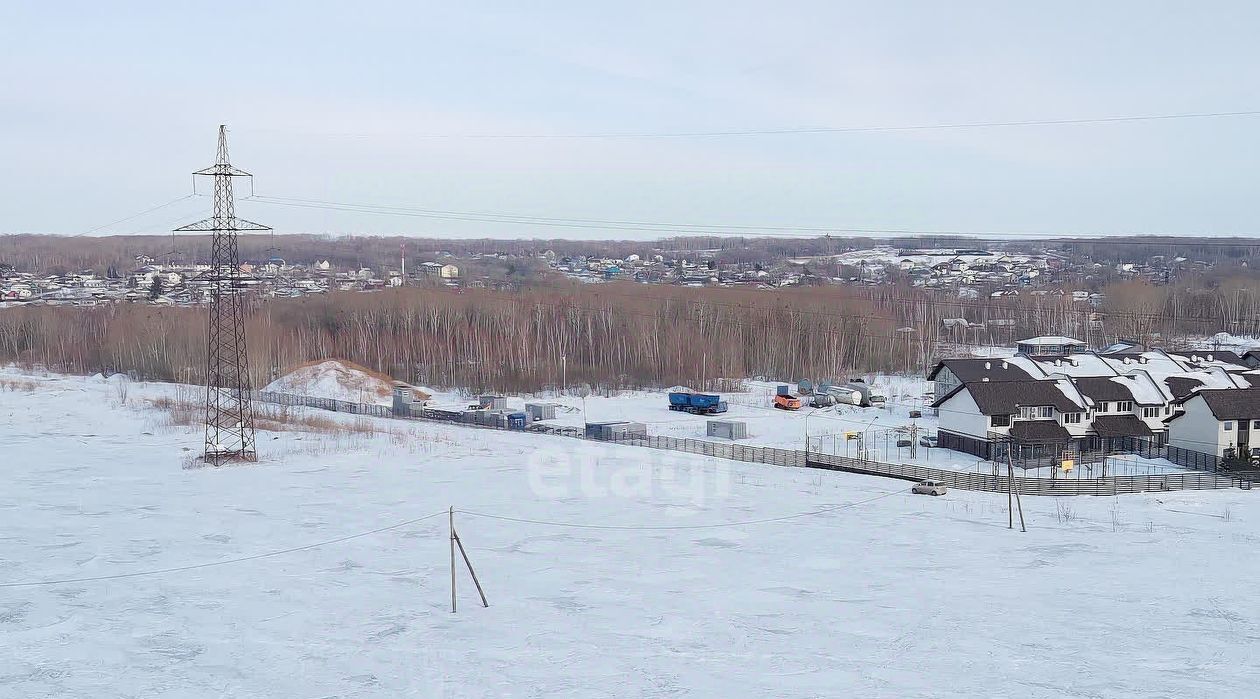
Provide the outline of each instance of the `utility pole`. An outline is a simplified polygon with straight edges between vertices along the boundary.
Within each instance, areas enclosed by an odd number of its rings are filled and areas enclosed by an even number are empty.
[[[1021,526],[1021,531],[1026,533],[1026,529],[1024,517],[1022,511],[1022,503],[1020,499],[1019,489],[1016,484],[1013,468],[1013,462],[1010,448],[1011,444],[1007,443],[1008,486],[1008,528],[1013,529],[1013,521],[1014,513],[1011,509],[1012,492],[1013,494],[1014,504],[1018,509]]]
[[[239,231],[270,231],[269,227],[235,217],[232,178],[253,176],[234,167],[229,162],[225,126],[219,125],[216,164],[194,172],[194,191],[196,175],[214,177],[213,213],[211,218],[174,229],[178,232],[209,232],[212,239],[210,269],[199,278],[209,282],[210,302],[207,337],[205,461],[216,466],[233,461],[253,462],[257,460],[251,389],[248,365],[237,236]]]
[[[453,505],[449,511],[449,523],[451,554],[450,562],[451,568],[451,591],[452,613],[456,613],[457,609],[456,594],[456,566],[455,551],[457,547],[475,585],[484,607],[488,607],[488,602],[486,597],[465,550],[453,524]]]

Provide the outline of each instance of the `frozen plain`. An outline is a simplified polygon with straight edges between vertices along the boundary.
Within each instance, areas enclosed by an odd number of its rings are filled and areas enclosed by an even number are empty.
[[[382,433],[260,432],[260,464],[216,469],[183,468],[202,440],[198,428],[173,426],[145,401],[173,393],[171,385],[131,384],[125,405],[111,382],[81,377],[31,377],[5,369],[0,378],[17,382],[0,394],[0,697],[626,697],[1237,697],[1255,694],[1254,658],[1260,647],[1260,507],[1253,490],[1063,500],[1025,498],[1028,534],[1008,530],[1005,497],[956,491],[943,498],[911,496],[900,481],[737,463],[552,437],[375,420]],[[482,609],[466,573],[460,572],[460,612],[451,615],[446,516],[285,554],[156,575],[51,584],[27,583],[121,575],[227,561],[358,535],[443,511],[450,505],[492,606]],[[469,512],[587,527],[490,519]]]

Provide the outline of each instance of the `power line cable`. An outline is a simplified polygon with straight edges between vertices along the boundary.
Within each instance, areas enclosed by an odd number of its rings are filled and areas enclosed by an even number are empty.
[[[1260,247],[1260,241],[1244,240],[1235,243],[1223,241],[1196,242],[1179,235],[1150,234],[1138,232],[1122,233],[1071,233],[1047,231],[991,231],[834,226],[830,227],[717,223],[662,222],[572,217],[550,217],[508,213],[447,210],[412,206],[374,204],[263,195],[249,198],[257,203],[296,208],[307,208],[377,215],[524,226],[662,233],[668,236],[766,238],[809,240],[846,236],[870,236],[963,239],[985,242],[1116,243],[1174,246]]]
[[[127,222],[194,197],[194,194],[187,194],[128,216],[100,225],[70,237],[77,237],[87,235],[120,223]]]
[[[305,545],[243,557],[190,565],[136,572],[85,577],[23,582],[12,582],[0,583],[0,588],[28,587],[113,580],[161,575],[228,565],[278,556],[317,548],[360,538],[409,526],[448,513],[444,510],[435,513],[367,531]]]
[[[410,134],[411,138],[428,139],[499,139],[503,140],[524,139],[667,139],[826,134],[921,131],[1077,125],[1249,117],[1260,115],[1260,109],[1232,111],[1173,113],[1100,117],[937,123],[932,124],[770,128],[758,129],[733,129],[702,131],[553,133],[526,133]],[[339,133],[330,135],[343,137],[364,138],[371,135],[359,133]]]
[[[548,520],[539,520],[456,509],[457,513],[478,517],[521,523],[561,527],[600,530],[633,531],[655,531],[696,530],[743,526],[786,521],[825,514],[858,506],[896,495],[906,493],[906,488],[888,491],[871,498],[782,516],[730,522],[693,525],[610,525]]]

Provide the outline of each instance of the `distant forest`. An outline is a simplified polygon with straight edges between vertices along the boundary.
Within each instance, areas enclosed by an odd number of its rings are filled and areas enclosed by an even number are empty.
[[[828,286],[770,291],[640,285],[631,283],[592,285],[566,283],[508,293],[480,290],[402,288],[368,294],[347,292],[250,303],[247,328],[254,384],[258,386],[298,362],[329,357],[343,357],[409,382],[474,390],[527,391],[558,386],[566,373],[569,387],[720,386],[724,380],[751,377],[837,379],[885,371],[922,372],[936,359],[972,345],[1008,344],[1022,337],[1041,334],[1071,334],[1097,347],[1123,337],[1170,348],[1224,330],[1239,334],[1260,333],[1260,284],[1242,275],[1192,287],[1125,282],[1106,287],[1106,303],[1098,309],[1059,293],[959,301],[894,283],[875,287]],[[0,309],[0,360],[77,373],[124,371],[144,379],[203,381],[206,309],[120,304],[99,307],[31,306]]]

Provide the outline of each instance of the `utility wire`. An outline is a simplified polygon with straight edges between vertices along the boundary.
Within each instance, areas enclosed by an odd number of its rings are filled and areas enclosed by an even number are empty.
[[[177,198],[114,221],[94,227],[70,237],[77,237],[87,235],[120,223],[127,222],[158,210],[165,208],[194,197],[194,194],[188,194]]]
[[[1178,113],[1076,118],[942,123],[910,125],[878,125],[823,127],[801,127],[758,129],[736,129],[700,131],[554,133],[525,133],[411,134],[411,138],[428,139],[540,139],[658,139],[762,136],[948,130],[1045,126],[1101,124],[1135,122],[1230,118],[1260,116],[1260,110]],[[365,138],[369,134],[341,133],[334,136]]]
[[[268,558],[318,548],[401,528],[448,513],[444,510],[432,514],[408,520],[368,531],[296,547],[236,558],[197,564],[137,572],[76,578],[22,582],[12,582],[0,583],[0,588],[16,588],[113,580],[161,575],[215,567]]]
[[[906,493],[906,488],[892,490],[868,499],[782,516],[731,522],[694,525],[607,525],[531,519],[462,510],[455,510],[460,514],[497,520],[540,525],[597,530],[648,531],[695,530],[742,526],[787,521],[800,518],[821,515],[865,504],[896,495]]]
[[[712,223],[657,222],[632,220],[537,216],[499,212],[445,210],[406,205],[386,205],[264,195],[256,195],[248,199],[258,203],[295,208],[306,208],[376,215],[523,226],[660,233],[668,236],[776,238],[808,240],[831,237],[871,236],[966,239],[986,241],[1014,241],[1060,243],[1092,243],[1125,242],[1151,245],[1217,247],[1260,247],[1260,242],[1244,239],[1238,242],[1214,241],[1196,242],[1183,236],[1139,233],[1071,233],[1044,231],[983,231],[837,226],[833,227]],[[1108,238],[1134,238],[1132,241],[1109,241]]]

